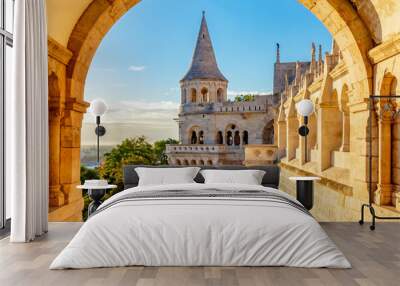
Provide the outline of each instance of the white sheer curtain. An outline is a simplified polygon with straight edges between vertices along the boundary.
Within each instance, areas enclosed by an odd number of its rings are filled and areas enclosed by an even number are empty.
[[[13,85],[13,92],[9,102],[9,109],[6,116],[8,142],[6,146],[7,154],[6,163],[9,170],[8,185],[11,189],[12,196],[11,215],[11,233],[10,242],[28,242],[47,231],[48,223],[48,109],[47,60],[47,34],[45,0],[17,0],[15,4],[14,60]]]

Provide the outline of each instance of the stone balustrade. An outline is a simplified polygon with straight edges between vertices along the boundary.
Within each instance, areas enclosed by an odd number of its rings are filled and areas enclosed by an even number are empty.
[[[167,145],[166,149],[166,153],[168,154],[175,153],[208,153],[241,153],[242,151],[242,147],[240,146],[231,146],[215,144],[214,145],[194,144],[187,144],[185,145]]]
[[[247,166],[263,165],[267,165],[274,164],[278,159],[278,148],[276,145],[268,144],[250,144],[245,146],[245,159],[244,164]]]

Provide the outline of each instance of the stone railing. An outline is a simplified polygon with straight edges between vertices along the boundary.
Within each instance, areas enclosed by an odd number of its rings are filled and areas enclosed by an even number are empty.
[[[178,144],[180,145],[167,145],[166,148],[166,152],[167,154],[176,153],[206,153],[204,152],[211,153],[239,153],[243,150],[241,146],[231,146],[215,144],[211,145],[201,144],[188,144],[184,145]]]
[[[255,96],[254,100],[248,101],[239,102],[231,101],[220,102],[208,103],[200,103],[192,104],[190,103],[181,105],[180,110],[181,113],[200,113],[237,112],[243,113],[244,112],[266,112],[270,106],[273,106],[277,104],[275,96],[270,95]]]
[[[277,161],[278,157],[278,148],[276,145],[264,144],[251,144],[245,146],[245,158],[244,165],[249,166],[272,164]]]

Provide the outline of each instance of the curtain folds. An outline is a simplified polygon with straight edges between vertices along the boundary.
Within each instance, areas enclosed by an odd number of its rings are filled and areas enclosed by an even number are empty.
[[[30,241],[46,232],[48,228],[48,161],[48,94],[47,71],[48,67],[47,60],[47,32],[45,0],[20,0],[15,2],[14,60],[13,85],[13,93],[9,103],[10,108],[6,120],[8,129],[6,135],[10,136],[6,149],[8,154],[6,163],[9,168],[8,185],[11,189],[11,233],[10,242],[26,242]]]

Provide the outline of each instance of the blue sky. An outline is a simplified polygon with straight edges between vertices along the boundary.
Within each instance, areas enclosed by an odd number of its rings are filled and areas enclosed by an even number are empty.
[[[331,40],[330,34],[312,14],[295,0],[248,0],[143,0],[118,21],[105,37],[95,55],[87,77],[85,92],[85,99],[89,101],[96,98],[103,98],[111,108],[104,118],[104,124],[112,126],[119,123],[118,132],[109,132],[104,140],[110,144],[118,142],[123,137],[144,134],[151,140],[168,137],[177,137],[177,126],[173,119],[177,114],[177,105],[180,101],[179,82],[189,67],[201,19],[201,13],[204,9],[220,69],[229,81],[229,95],[244,91],[267,92],[272,90],[273,66],[275,59],[275,45],[278,41],[281,46],[281,61],[309,60],[311,42],[322,43],[324,51],[330,50]],[[92,142],[92,133],[83,131],[83,144]],[[93,122],[93,118],[86,114],[85,123]]]

